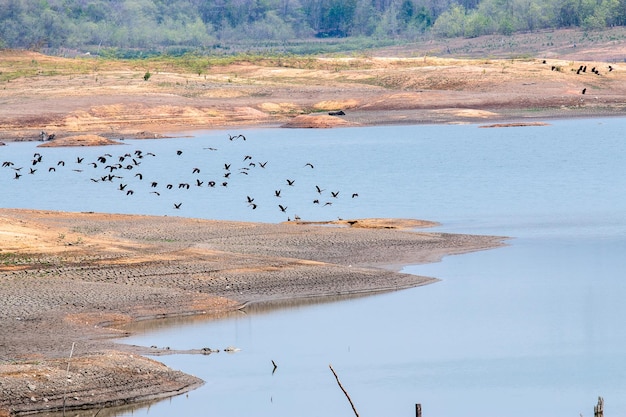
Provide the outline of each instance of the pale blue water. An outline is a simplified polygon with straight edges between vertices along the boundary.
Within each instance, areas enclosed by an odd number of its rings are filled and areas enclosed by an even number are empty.
[[[270,129],[195,133],[196,137],[164,140],[129,141],[122,147],[35,150],[34,144],[12,144],[0,148],[1,161],[10,160],[23,167],[19,181],[9,167],[0,168],[1,206],[84,211],[100,211],[275,222],[297,215],[306,220],[369,217],[423,218],[443,223],[439,230],[511,236],[509,247],[446,258],[438,264],[407,267],[405,271],[442,278],[437,284],[389,294],[247,315],[229,319],[182,325],[129,339],[128,343],[186,348],[238,346],[242,351],[229,355],[159,357],[164,363],[201,377],[208,382],[197,391],[132,412],[139,415],[301,416],[346,415],[353,413],[328,368],[331,362],[362,416],[414,416],[414,403],[422,403],[425,416],[591,416],[598,394],[605,397],[607,415],[626,415],[626,355],[624,255],[626,251],[626,118],[551,121],[546,127],[481,129],[476,125],[442,126],[400,126],[322,130],[292,130]],[[103,169],[84,165],[106,152],[116,156],[137,149],[155,153],[111,183],[90,181]],[[197,187],[194,180],[221,180],[224,163],[232,163],[228,187]],[[41,169],[31,175],[27,171],[34,151],[43,153]],[[59,158],[66,160],[65,170],[46,172]],[[245,133],[247,141],[228,141],[228,133]],[[255,197],[256,211],[247,204],[246,196]],[[179,182],[190,182],[190,190],[177,188]],[[132,195],[118,189],[120,183],[126,184]],[[280,365],[273,376],[271,359]],[[81,165],[75,162],[77,155],[86,156]],[[286,214],[278,210],[278,203],[288,207]],[[338,198],[331,198],[329,191],[340,191]],[[241,167],[249,168],[248,175],[238,173]],[[317,195],[315,184],[327,191]],[[286,179],[295,179],[294,186],[287,186]],[[159,182],[154,190],[148,181]],[[268,161],[264,170],[257,163]],[[280,200],[273,195],[280,188]]]

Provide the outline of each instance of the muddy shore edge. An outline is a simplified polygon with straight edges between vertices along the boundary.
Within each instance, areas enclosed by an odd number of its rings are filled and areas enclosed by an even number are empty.
[[[199,318],[218,317],[249,305],[264,305],[391,291],[428,284],[437,279],[398,273],[401,265],[438,261],[444,256],[494,248],[505,244],[505,237],[460,235],[415,230],[435,223],[400,219],[363,219],[335,223],[335,227],[292,222],[279,224],[248,223],[169,217],[0,209],[0,298],[7,301],[0,308],[0,415],[16,415],[67,409],[95,409],[176,395],[200,386],[203,381],[142,356],[177,353],[163,347],[146,348],[121,344],[113,340],[128,334],[123,325],[141,320],[181,316]],[[188,354],[206,354],[208,348],[225,348],[199,346]]]

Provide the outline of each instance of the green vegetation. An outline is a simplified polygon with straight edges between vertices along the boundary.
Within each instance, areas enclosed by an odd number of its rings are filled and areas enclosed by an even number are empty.
[[[165,53],[179,56],[194,51],[207,55],[226,55],[260,50],[299,54],[326,52],[340,52],[418,40],[426,36],[470,38],[488,34],[508,35],[522,31],[576,27],[588,30],[626,25],[626,0],[89,0],[0,0],[0,48],[12,48],[54,51],[58,53],[80,50],[111,58],[147,58]]]

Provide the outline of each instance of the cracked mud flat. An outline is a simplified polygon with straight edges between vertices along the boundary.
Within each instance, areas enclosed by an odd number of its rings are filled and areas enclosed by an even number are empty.
[[[396,272],[401,265],[435,261],[446,255],[502,246],[504,238],[414,231],[434,223],[408,220],[371,219],[335,222],[335,226],[295,223],[269,224],[216,221],[182,218],[0,209],[0,299],[5,300],[0,307],[0,408],[6,413],[20,413],[59,409],[94,408],[152,399],[182,393],[201,385],[202,381],[140,355],[173,353],[167,351],[116,344],[112,339],[125,335],[120,325],[147,319],[193,315],[217,317],[248,305],[390,291],[427,284],[435,280]],[[197,350],[188,353],[203,353],[199,345]]]

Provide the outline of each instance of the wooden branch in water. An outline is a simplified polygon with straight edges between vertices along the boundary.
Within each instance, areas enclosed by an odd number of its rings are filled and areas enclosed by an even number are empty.
[[[342,385],[337,375],[332,366],[329,363],[329,367],[335,378],[340,388],[341,389],[348,400],[354,412],[356,417],[360,417],[349,395]]]

